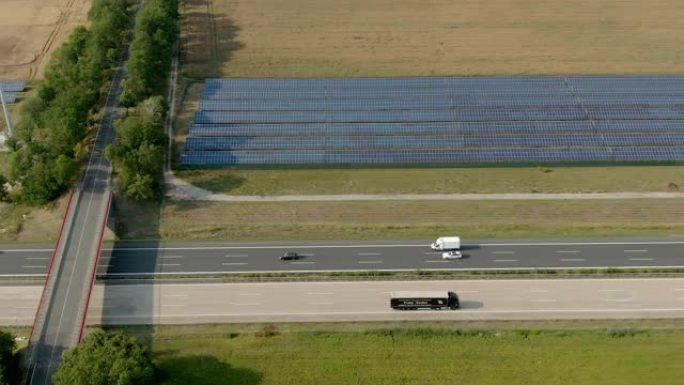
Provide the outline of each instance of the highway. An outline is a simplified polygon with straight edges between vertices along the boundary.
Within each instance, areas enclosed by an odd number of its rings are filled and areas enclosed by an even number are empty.
[[[325,243],[255,244],[203,244],[129,245],[112,249],[104,248],[97,274],[111,276],[157,274],[190,274],[252,272],[370,270],[421,270],[571,268],[616,267],[684,267],[684,239],[595,239],[571,241],[539,240],[465,242],[463,247],[464,259],[447,261],[441,259],[440,253],[429,250],[429,240],[409,242],[357,243],[347,242]],[[28,276],[45,274],[51,250],[38,246],[0,248],[0,276]],[[280,261],[278,257],[285,251],[296,251],[305,257],[296,261]]]
[[[297,282],[265,283],[186,283],[115,285],[96,285],[88,320],[89,324],[167,324],[261,322],[387,321],[422,320],[526,320],[684,318],[684,278],[661,278],[657,279],[568,279],[413,281]],[[389,308],[389,292],[398,290],[450,290],[458,292],[463,309],[452,311],[396,311]],[[41,288],[30,286],[0,286],[0,306],[5,310],[0,318],[2,324],[27,324],[31,322]]]

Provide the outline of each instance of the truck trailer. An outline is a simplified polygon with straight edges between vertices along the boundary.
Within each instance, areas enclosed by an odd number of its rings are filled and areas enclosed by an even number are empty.
[[[449,309],[453,310],[458,309],[460,305],[458,297],[456,293],[449,291],[399,291],[390,293],[390,304],[392,309],[401,310],[435,309],[435,310],[444,309]]]
[[[438,251],[453,250],[459,250],[461,247],[460,237],[456,236],[449,237],[441,237],[436,239],[434,243],[431,244],[431,248]]]

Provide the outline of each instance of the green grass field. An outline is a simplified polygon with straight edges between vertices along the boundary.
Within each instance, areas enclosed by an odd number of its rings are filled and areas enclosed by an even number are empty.
[[[177,172],[177,176],[197,186],[216,192],[234,195],[330,194],[387,194],[466,193],[519,193],[608,192],[625,192],[673,191],[678,187],[684,190],[684,166],[635,166],[631,167],[552,167],[524,168],[464,168],[386,169],[248,170],[187,170]]]
[[[252,202],[248,203],[172,201],[161,206],[121,201],[115,203],[113,212],[117,219],[117,232],[123,239],[153,239],[194,241],[293,240],[429,239],[438,234],[455,233],[468,238],[474,238],[651,236],[684,235],[684,207],[678,199],[631,199],[627,200],[539,200],[463,201],[367,201],[345,202]]]
[[[573,330],[555,326],[530,330],[461,328],[457,325],[435,328],[423,326],[418,329],[405,326],[382,328],[375,326],[358,327],[354,330],[337,330],[323,326],[308,326],[295,331],[272,329],[274,336],[265,337],[231,327],[214,327],[215,333],[203,336],[194,334],[169,336],[154,339],[152,344],[155,359],[159,366],[163,385],[206,384],[276,385],[337,384],[417,384],[547,385],[604,384],[638,385],[649,384],[680,384],[684,370],[681,363],[684,359],[684,331],[680,329],[668,330],[644,330],[634,325],[628,329]]]

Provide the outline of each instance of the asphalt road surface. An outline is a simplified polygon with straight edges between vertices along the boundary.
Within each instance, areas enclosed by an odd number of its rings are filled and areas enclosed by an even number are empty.
[[[89,324],[171,324],[260,322],[447,320],[526,320],[684,318],[684,278],[662,278],[658,279],[573,279],[417,281],[297,282],[267,283],[239,283],[149,284],[96,286],[89,316]],[[462,308],[454,311],[396,311],[389,308],[389,292],[398,290],[452,290],[459,294]],[[0,318],[2,324],[30,324],[40,292],[39,288],[28,286],[1,286],[0,291],[0,307],[6,310]]]
[[[428,241],[413,242],[359,243],[305,243],[254,245],[219,244],[207,245],[196,244],[142,245],[138,247],[120,247],[113,250],[105,249],[98,270],[99,275],[107,274],[111,276],[155,274],[161,275],[182,273],[189,274],[251,272],[309,271],[422,270],[570,268],[615,267],[684,267],[684,240],[598,239],[600,240],[552,241],[469,242],[463,245],[464,259],[451,261],[441,260],[441,253],[430,250]],[[0,248],[0,275],[40,275],[46,272],[51,250],[47,248]],[[286,251],[298,252],[304,257],[295,261],[280,261],[279,256]]]
[[[37,313],[32,337],[29,343],[28,358],[31,363],[27,383],[31,385],[50,385],[52,375],[61,362],[63,353],[79,343],[90,296],[93,277],[111,198],[111,192],[109,186],[110,166],[104,155],[105,148],[113,139],[113,120],[116,116],[121,82],[124,77],[122,64],[115,75],[103,109],[103,115],[100,128],[97,133],[87,168],[81,181],[76,188],[72,206],[67,214],[66,223],[62,237],[62,246],[57,250],[62,258],[56,258],[56,262],[45,289],[45,301]]]

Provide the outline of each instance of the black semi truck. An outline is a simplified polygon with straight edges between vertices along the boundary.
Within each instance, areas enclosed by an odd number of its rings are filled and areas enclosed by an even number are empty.
[[[436,309],[434,310],[445,309],[449,309],[453,310],[458,309],[460,305],[458,297],[456,293],[449,291],[399,291],[390,293],[390,302],[391,308],[398,310]]]

